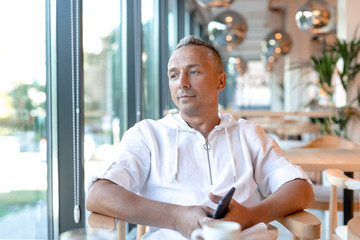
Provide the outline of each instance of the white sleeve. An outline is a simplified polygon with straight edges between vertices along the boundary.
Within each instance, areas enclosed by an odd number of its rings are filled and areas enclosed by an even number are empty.
[[[130,191],[137,192],[141,189],[148,175],[150,167],[150,151],[144,140],[142,132],[138,126],[137,125],[125,132],[120,144],[115,148],[112,154],[112,159],[103,165],[91,179],[89,184],[89,188],[97,179],[106,179],[119,185]]]
[[[255,180],[257,183],[262,194],[266,197],[274,192],[284,184],[295,179],[303,179],[308,181],[312,185],[311,181],[301,168],[301,167],[294,165],[287,160],[282,153],[280,148],[273,138],[266,134],[262,128],[256,124],[253,139],[253,149],[255,176]]]

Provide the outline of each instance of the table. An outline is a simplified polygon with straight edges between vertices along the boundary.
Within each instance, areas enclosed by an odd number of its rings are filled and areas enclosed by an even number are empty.
[[[300,165],[304,170],[313,171],[322,171],[328,168],[337,168],[343,171],[348,172],[353,172],[360,171],[360,149],[345,149],[313,148],[306,148],[302,149],[298,148],[299,149],[283,149],[282,151],[288,160],[297,165]]]
[[[301,166],[303,170],[316,171],[322,171],[328,168],[336,168],[341,170],[345,172],[349,172],[350,174],[355,171],[360,171],[360,149],[343,149],[311,148],[304,149],[283,149],[283,153],[286,158],[294,164]],[[344,191],[344,222],[345,224],[352,218],[353,214],[353,192],[348,190]]]

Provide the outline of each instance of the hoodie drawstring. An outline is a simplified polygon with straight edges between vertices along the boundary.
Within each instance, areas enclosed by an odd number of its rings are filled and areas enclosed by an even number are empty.
[[[233,179],[234,183],[236,180],[236,164],[235,159],[233,155],[233,152],[231,146],[229,137],[228,132],[226,127],[225,129],[225,133],[228,146],[229,152],[230,152],[230,156],[232,161]]]
[[[174,179],[177,180],[178,171],[179,167],[179,149],[178,145],[179,135],[179,126],[177,126],[176,133],[176,147],[175,151],[176,151],[175,153],[176,157],[175,155],[176,159],[176,164],[175,168]]]
[[[203,146],[207,153],[208,164],[209,172],[210,180],[210,184],[213,185],[212,176],[211,166],[210,162],[209,151],[211,149],[211,145],[209,143],[207,137],[205,140],[205,144]]]

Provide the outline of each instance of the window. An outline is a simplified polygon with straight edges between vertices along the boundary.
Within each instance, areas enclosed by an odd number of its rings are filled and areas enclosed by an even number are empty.
[[[159,15],[158,10],[159,8],[157,0],[141,0],[141,10],[142,36],[142,90],[141,94],[142,98],[142,117],[145,118],[158,119],[160,116],[160,96],[159,57],[159,21],[158,17]]]
[[[227,96],[232,96],[232,99],[228,99],[228,105],[235,109],[262,109],[269,110],[271,101],[271,92],[269,79],[269,75],[265,71],[264,64],[260,61],[247,61],[247,70],[244,74],[240,75],[228,72],[228,81],[226,91]]]
[[[122,51],[121,16],[122,5],[120,0],[110,0],[106,1],[94,0],[83,1],[83,41],[84,63],[84,106],[85,110],[84,133],[85,188],[86,190],[89,179],[97,169],[99,165],[109,157],[111,145],[119,142],[122,134],[127,129],[126,116],[126,82],[122,74]]]
[[[0,2],[0,29],[1,33],[0,44],[0,62],[1,66],[0,75],[1,82],[0,89],[0,150],[2,156],[0,162],[0,207],[0,239],[48,239],[47,206],[47,166],[46,151],[47,147],[46,132],[46,97],[45,88],[46,84],[45,45],[45,1],[23,0],[9,0]]]
[[[178,23],[177,19],[178,19],[177,7],[178,3],[177,0],[169,0],[168,3],[168,38],[169,44],[168,42],[169,48],[169,53],[171,54],[175,49],[177,44],[178,38],[178,31],[177,26],[178,28]]]

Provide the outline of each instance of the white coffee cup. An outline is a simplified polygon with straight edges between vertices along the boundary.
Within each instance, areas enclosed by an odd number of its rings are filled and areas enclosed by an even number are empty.
[[[191,240],[196,240],[200,237],[204,239],[205,240],[239,240],[240,238],[241,231],[241,227],[239,223],[228,221],[211,221],[213,222],[209,222],[206,226],[205,224],[202,229],[196,229],[192,232],[191,236]]]

